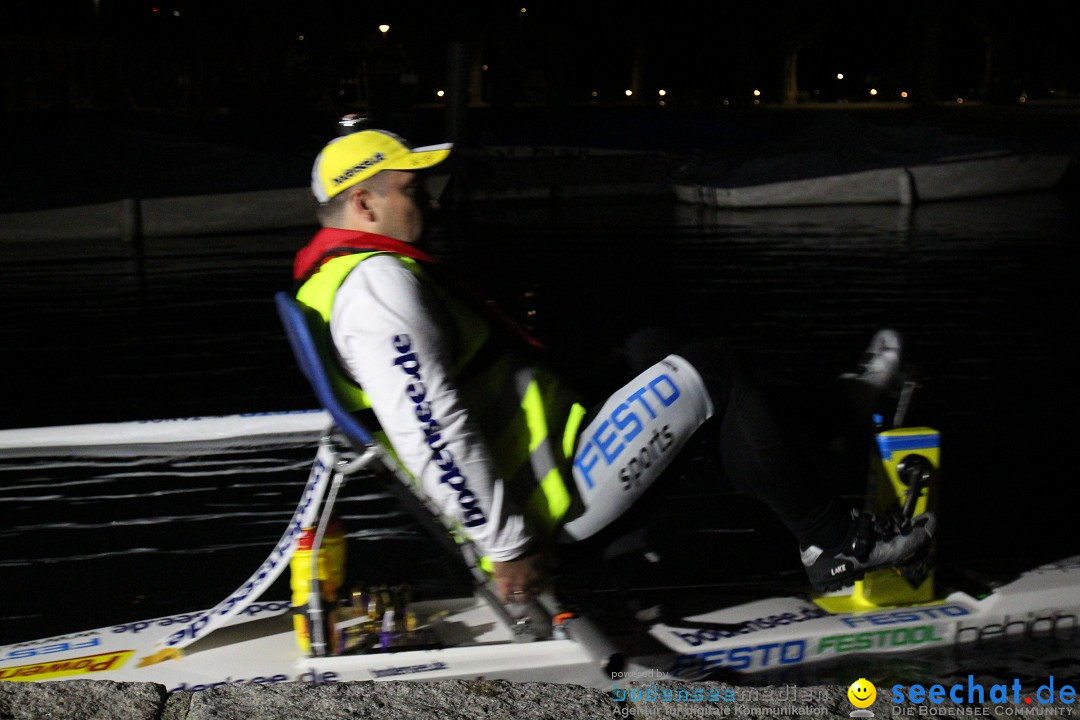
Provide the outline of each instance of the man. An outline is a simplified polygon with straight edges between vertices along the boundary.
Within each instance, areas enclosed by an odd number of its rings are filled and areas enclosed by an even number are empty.
[[[444,513],[485,553],[502,600],[526,601],[546,586],[552,545],[589,539],[614,523],[641,498],[691,440],[709,442],[719,450],[725,470],[737,488],[767,502],[799,541],[804,565],[814,586],[824,590],[850,583],[871,569],[901,564],[929,548],[935,519],[927,513],[910,522],[897,517],[876,517],[844,507],[812,486],[761,396],[731,355],[711,345],[689,345],[656,354],[634,379],[592,407],[546,367],[539,347],[496,311],[463,291],[417,245],[423,234],[425,204],[419,171],[445,161],[451,145],[412,148],[404,139],[383,130],[363,130],[332,140],[316,158],[311,179],[322,229],[296,257],[297,299],[323,315],[344,378],[342,387],[358,411],[372,412],[394,454]]]

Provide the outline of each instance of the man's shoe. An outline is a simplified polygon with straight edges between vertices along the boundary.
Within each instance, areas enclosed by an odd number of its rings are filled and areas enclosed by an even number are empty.
[[[887,567],[898,567],[918,560],[928,552],[936,527],[936,519],[932,513],[922,513],[911,520],[899,514],[875,515],[852,509],[852,525],[843,544],[828,550],[812,545],[800,551],[802,561],[814,589],[821,591],[835,591],[863,578],[866,572]]]
[[[864,352],[854,370],[840,375],[841,379],[854,380],[866,383],[881,390],[897,390],[901,382],[900,370],[901,366],[902,340],[901,336],[897,331],[890,329],[882,329],[877,332]]]

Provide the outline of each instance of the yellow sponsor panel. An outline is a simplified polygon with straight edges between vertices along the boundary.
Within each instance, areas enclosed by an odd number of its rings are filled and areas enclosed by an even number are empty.
[[[24,682],[101,672],[121,668],[136,651],[132,650],[124,650],[56,661],[39,663],[5,668],[0,668],[0,681]]]
[[[866,510],[876,513],[900,511],[909,501],[909,480],[925,472],[926,485],[913,491],[911,501],[912,517],[936,509],[938,488],[937,471],[940,467],[940,432],[928,427],[909,427],[878,432],[876,436],[878,456],[870,461]],[[934,574],[931,566],[916,585],[893,569],[887,568],[868,572],[863,579],[855,582],[850,592],[814,595],[813,601],[827,611],[834,613],[851,612],[935,602]],[[917,471],[913,474],[902,470],[903,463],[913,463]]]

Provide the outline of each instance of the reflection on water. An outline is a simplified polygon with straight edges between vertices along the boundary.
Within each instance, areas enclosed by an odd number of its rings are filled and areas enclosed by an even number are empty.
[[[820,383],[849,367],[877,327],[900,328],[922,383],[910,419],[943,431],[942,560],[993,575],[1080,552],[1074,506],[1062,487],[1075,473],[1069,458],[1075,395],[1069,334],[1077,313],[1074,273],[1077,220],[1073,200],[1050,194],[909,207],[883,206],[718,210],[661,200],[514,202],[477,206],[440,229],[433,248],[573,364],[597,363],[630,330],[652,323],[690,334],[721,335],[743,351],[779,398],[794,387]],[[10,369],[2,378],[4,428],[308,408],[313,404],[278,326],[271,295],[289,286],[292,252],[307,239],[298,232],[164,241],[149,245],[141,278],[123,248],[92,257],[24,247],[4,257],[0,312]],[[0,507],[17,520],[6,524],[0,567],[4,588],[18,587],[26,600],[0,624],[0,643],[208,606],[262,558],[291,509],[313,450],[302,445],[223,459],[154,460],[104,467],[73,458],[0,461]],[[722,556],[766,560],[768,569],[795,579],[799,571],[789,541],[760,509],[715,492],[676,499],[668,515],[689,525],[681,540],[698,580],[728,581],[761,569],[699,562],[733,542],[742,549]],[[357,503],[357,534],[376,525],[386,555],[415,560],[431,555],[408,521],[373,496]],[[729,525],[734,517],[758,531],[736,537],[693,532],[694,523]],[[797,393],[795,426],[814,441],[818,415]],[[461,581],[428,564],[420,566],[446,588]]]

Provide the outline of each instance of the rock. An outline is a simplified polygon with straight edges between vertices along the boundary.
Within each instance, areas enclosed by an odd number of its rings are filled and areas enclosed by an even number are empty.
[[[378,720],[502,718],[518,720],[567,720],[571,718],[612,717],[617,707],[607,692],[578,686],[543,683],[512,683],[505,681],[459,681],[437,682],[383,682],[369,681],[327,684],[316,686],[306,683],[280,683],[272,685],[244,685],[209,690],[193,696],[187,720],[247,720],[256,716],[261,720],[319,720],[374,719]]]
[[[737,686],[721,682],[683,682],[662,678],[652,682],[630,681],[610,691],[563,684],[490,680],[348,682],[317,685],[304,682],[232,685],[199,692],[172,692],[159,684],[79,680],[30,683],[0,682],[0,720],[431,720],[590,720],[594,718],[728,718],[732,720],[817,719],[848,720],[855,709],[848,698],[848,688],[834,685]],[[962,718],[975,717],[1020,718],[1071,717],[1071,701],[1037,693],[1013,693],[1011,686],[1004,702],[994,702],[988,685],[985,697],[969,702],[956,703],[947,697],[895,703],[890,690],[878,687],[876,700],[867,708],[878,720],[937,717]]]
[[[63,681],[30,683],[14,682],[0,682],[0,720],[157,720],[166,706],[166,687],[153,683],[125,683],[110,681],[71,680]]]

